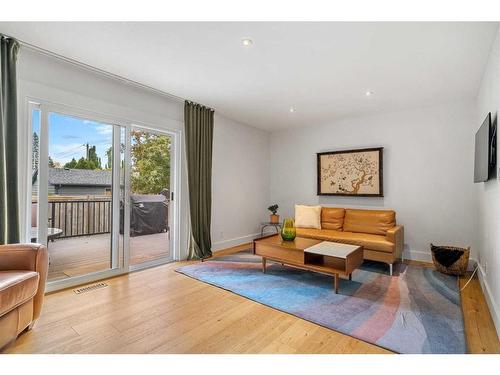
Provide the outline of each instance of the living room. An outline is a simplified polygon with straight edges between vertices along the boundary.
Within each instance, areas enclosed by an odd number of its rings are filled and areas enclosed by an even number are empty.
[[[0,186],[1,197],[0,248],[0,354],[0,363],[11,354],[163,354],[162,360],[173,360],[168,354],[456,354],[448,360],[473,361],[471,354],[500,354],[499,193],[500,167],[496,142],[500,91],[500,31],[498,19],[462,15],[452,21],[440,14],[436,23],[421,15],[411,23],[403,14],[388,21],[372,17],[325,21],[321,16],[245,23],[234,13],[224,22],[196,17],[148,22],[128,16],[116,23],[110,15],[97,22],[87,16],[77,21],[61,13],[57,23],[52,17],[27,19],[12,17],[0,20],[1,59]],[[418,356],[431,364],[434,356]],[[247,21],[265,21],[255,15]]]

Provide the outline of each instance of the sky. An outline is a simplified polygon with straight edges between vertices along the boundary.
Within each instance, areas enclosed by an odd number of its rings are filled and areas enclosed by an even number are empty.
[[[106,151],[112,144],[112,134],[113,126],[106,124],[55,113],[49,113],[49,155],[55,162],[59,162],[62,166],[73,158],[77,160],[86,155],[86,144],[88,143],[90,147],[95,145],[97,154],[101,159],[102,166],[104,167],[107,161]],[[33,130],[39,134],[40,122],[40,111],[36,109],[33,113]]]

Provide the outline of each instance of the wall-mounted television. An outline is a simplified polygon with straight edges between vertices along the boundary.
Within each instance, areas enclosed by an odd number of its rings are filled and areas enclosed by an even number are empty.
[[[475,151],[474,174],[474,182],[485,182],[494,175],[496,167],[496,126],[492,122],[492,117],[490,112],[476,133],[475,138]]]

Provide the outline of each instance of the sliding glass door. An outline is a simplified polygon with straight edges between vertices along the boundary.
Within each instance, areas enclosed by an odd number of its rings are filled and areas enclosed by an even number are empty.
[[[47,112],[47,158],[46,163],[39,163],[37,174],[32,181],[38,194],[37,201],[40,208],[37,223],[32,222],[33,239],[48,245],[50,257],[48,281],[56,281],[119,268],[120,254],[123,250],[113,233],[119,225],[120,188],[123,165],[120,165],[120,154],[125,151],[121,145],[122,134],[126,131],[120,126],[89,119],[56,112]],[[46,211],[46,216],[40,216]],[[119,157],[116,161],[115,154]]]
[[[31,128],[31,166],[30,170],[31,192],[28,215],[30,240],[48,245],[49,255],[48,289],[52,290],[83,283],[126,272],[167,262],[173,259],[175,212],[173,204],[175,134],[139,127],[67,108],[48,104],[30,104],[29,117]]]
[[[172,137],[168,134],[142,128],[134,127],[130,135],[130,148],[131,162],[130,187],[130,265],[135,267],[171,260],[172,256],[171,246],[172,206],[171,197],[172,176],[171,171]]]

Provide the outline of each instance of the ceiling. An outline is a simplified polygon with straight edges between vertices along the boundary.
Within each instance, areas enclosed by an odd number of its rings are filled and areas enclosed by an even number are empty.
[[[476,97],[489,52],[498,27],[498,23],[311,23],[303,22],[181,23],[169,22],[147,23],[142,22],[102,23],[32,23],[0,22],[0,31],[24,41],[115,74],[212,107],[226,116],[250,125],[269,130],[291,127],[325,124],[340,118],[428,105],[449,101]],[[253,46],[242,46],[242,38],[252,38]],[[373,95],[364,95],[368,89]]]

